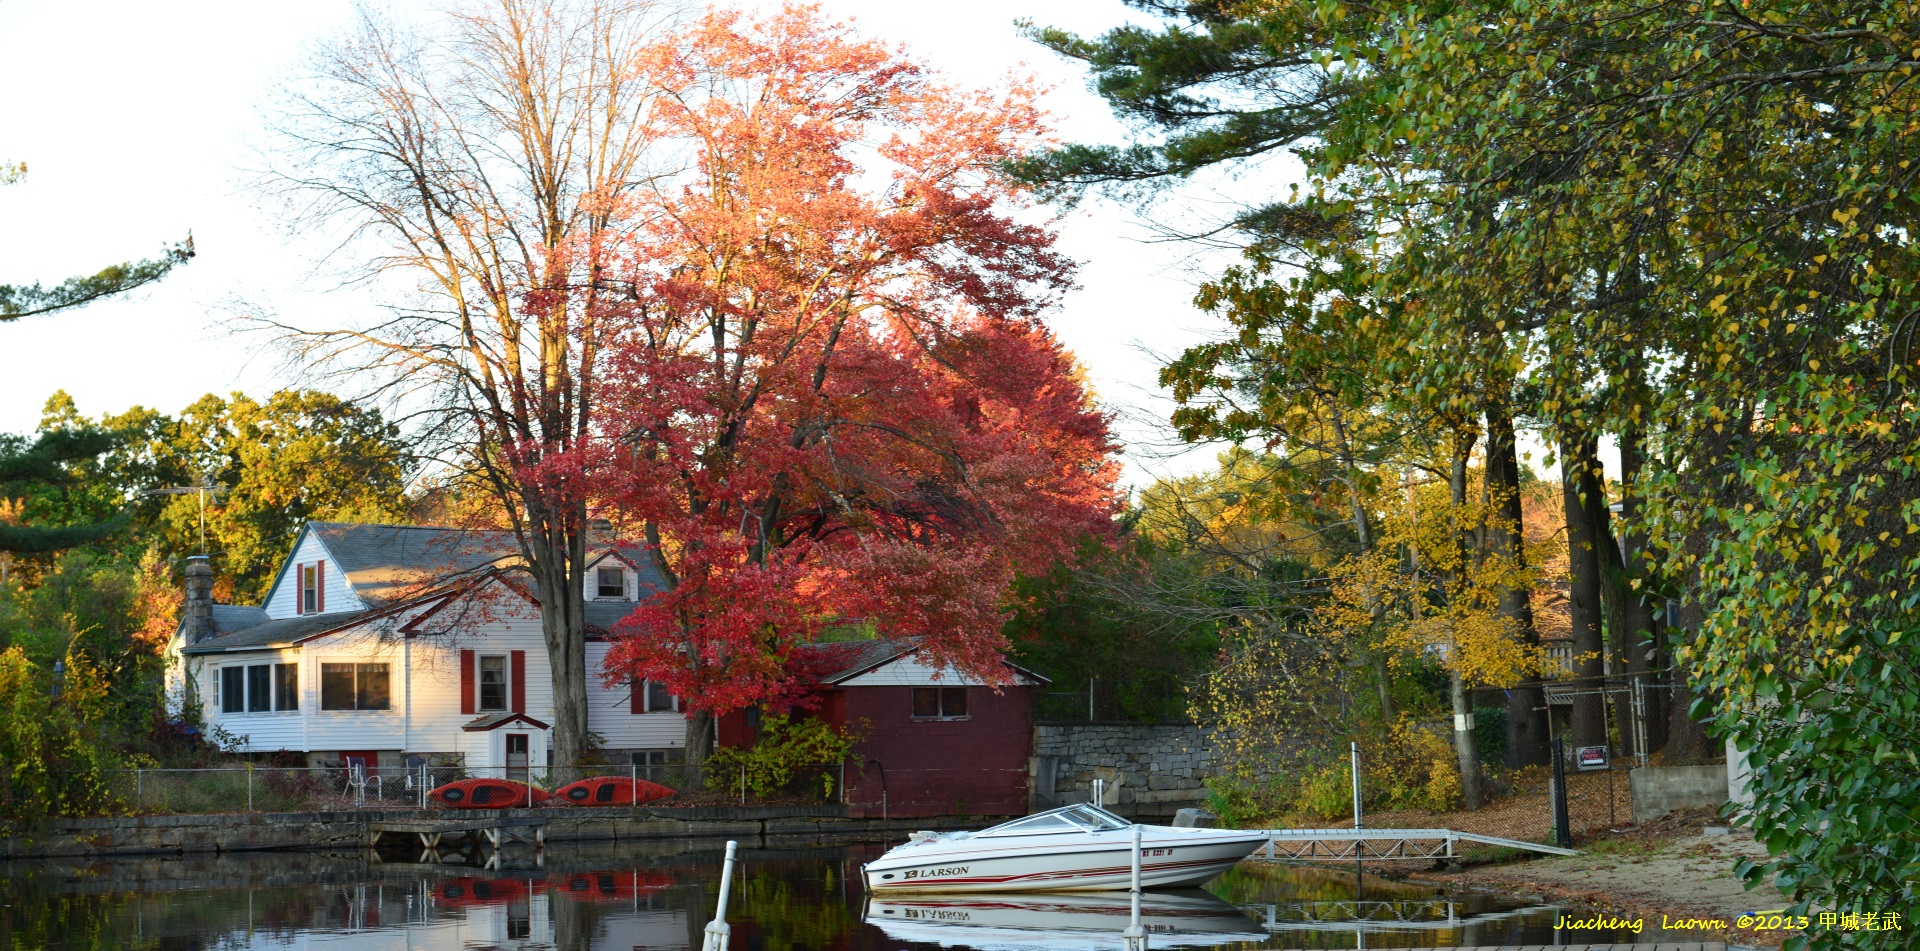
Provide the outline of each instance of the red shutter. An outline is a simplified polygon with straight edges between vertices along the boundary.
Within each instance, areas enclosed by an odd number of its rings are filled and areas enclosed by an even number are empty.
[[[294,596],[297,615],[304,614],[304,586],[305,580],[304,563],[297,563],[295,577],[295,592]]]
[[[325,590],[325,561],[316,562],[315,584],[316,590],[316,611],[323,614],[325,610],[324,594]]]
[[[630,713],[635,714],[645,713],[645,693],[646,681],[634,677],[630,682],[631,693],[630,698]]]
[[[511,710],[516,713],[526,713],[526,692],[525,688],[526,672],[526,651],[514,649],[511,653]]]
[[[460,654],[461,714],[473,714],[475,710],[475,665],[474,650],[461,650]]]

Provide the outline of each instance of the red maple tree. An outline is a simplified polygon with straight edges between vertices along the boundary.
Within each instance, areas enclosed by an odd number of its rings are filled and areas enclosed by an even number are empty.
[[[1117,504],[1115,446],[1075,364],[1038,319],[1072,283],[1073,263],[1055,250],[1049,224],[1001,169],[1045,134],[1033,87],[1017,80],[996,91],[958,90],[883,44],[864,40],[810,7],[793,7],[758,22],[730,12],[708,15],[670,51],[658,128],[684,148],[685,165],[623,195],[631,219],[647,222],[614,251],[604,281],[627,290],[625,303],[605,305],[620,327],[609,348],[594,459],[573,459],[570,470],[591,473],[604,510],[658,556],[669,586],[621,624],[603,676],[660,680],[690,702],[689,757],[705,755],[709,717],[756,704],[778,711],[806,701],[795,650],[835,624],[872,623],[888,636],[919,636],[924,659],[1000,683],[1001,609],[1015,571],[1040,569],[1088,535],[1109,533]]]

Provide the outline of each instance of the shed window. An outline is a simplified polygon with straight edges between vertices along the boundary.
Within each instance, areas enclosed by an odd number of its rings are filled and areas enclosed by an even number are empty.
[[[321,673],[321,707],[322,711],[387,710],[391,707],[388,664],[323,663]]]
[[[914,687],[912,691],[912,717],[916,719],[958,719],[968,717],[967,696],[967,687]]]
[[[478,659],[479,667],[479,711],[503,711],[507,710],[508,682],[507,657],[503,656],[483,656]]]
[[[597,571],[597,598],[625,599],[626,595],[625,572],[621,567],[599,567]]]

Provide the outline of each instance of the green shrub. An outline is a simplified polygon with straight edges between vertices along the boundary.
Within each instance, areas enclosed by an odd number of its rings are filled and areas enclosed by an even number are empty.
[[[806,767],[844,763],[862,737],[817,719],[793,720],[783,714],[764,718],[756,744],[747,748],[729,747],[714,751],[707,759],[706,788],[739,796],[743,780],[746,792],[757,798],[798,791],[796,772]],[[839,771],[827,771],[814,778],[823,797],[833,796]]]

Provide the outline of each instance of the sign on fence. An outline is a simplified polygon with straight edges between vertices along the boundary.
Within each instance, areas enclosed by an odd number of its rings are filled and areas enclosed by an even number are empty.
[[[1607,745],[1578,747],[1575,751],[1575,760],[1577,768],[1584,771],[1589,770],[1600,770],[1609,768],[1609,751]]]

